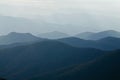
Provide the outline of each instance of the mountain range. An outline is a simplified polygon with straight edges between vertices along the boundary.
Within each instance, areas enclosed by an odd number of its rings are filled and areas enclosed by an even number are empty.
[[[68,44],[75,47],[84,48],[94,48],[104,50],[113,50],[120,49],[120,44],[119,46],[120,42],[120,38],[111,37],[107,37],[99,40],[85,40],[73,37],[68,37],[70,38],[65,38],[59,39],[57,40],[66,44]]]
[[[111,37],[107,36],[104,38],[103,38],[96,40],[90,40],[82,39],[74,37],[70,37],[69,35],[59,32],[55,31],[56,32],[45,33],[45,35],[44,34],[40,37],[35,36],[29,33],[22,33],[12,32],[7,35],[1,36],[0,37],[0,48],[11,47],[19,46],[24,45],[26,45],[38,42],[44,41],[50,39],[56,40],[69,45],[80,48],[94,48],[104,50],[113,50],[120,49],[120,38],[115,37]],[[44,36],[46,35],[46,37]]]
[[[81,33],[74,35],[68,35],[68,34],[57,31],[50,32],[37,35],[40,37],[50,39],[57,39],[69,37],[73,36],[74,37],[87,40],[97,40],[102,39],[107,37],[111,37],[120,38],[120,32],[112,30],[105,30],[107,31],[96,32],[98,33],[92,32],[87,32]]]
[[[120,32],[119,32],[112,30],[106,30],[108,31],[97,32],[99,33],[87,32],[81,33],[76,35],[76,37],[83,39],[90,40],[97,40],[108,37],[113,37],[120,38]]]
[[[38,38],[38,37],[31,35],[33,34],[27,33],[20,33],[13,32],[9,33],[9,34],[4,36],[0,36],[0,45],[5,45],[17,43],[30,43],[40,41],[42,40],[42,38]]]
[[[120,78],[120,67],[119,69],[120,65],[119,63],[120,61],[120,50],[118,50],[113,52],[112,52],[106,55],[94,60],[89,62],[82,65],[77,65],[66,68],[50,73],[45,74],[35,78],[31,79],[32,80],[119,80]]]
[[[10,48],[2,49],[0,51],[0,76],[5,78],[9,80],[29,80],[30,78],[35,76],[38,75],[46,73],[57,70],[58,69],[73,65],[86,63],[87,62],[92,60],[96,58],[104,55],[107,54],[107,51],[97,50],[99,49],[87,48],[79,48],[73,47],[63,43],[57,41],[53,41],[50,40],[46,41],[36,43],[23,46],[14,47]]]
[[[0,30],[1,30],[0,32],[3,33],[12,31],[29,32],[31,28],[32,32],[36,33],[37,32],[42,32],[40,33],[51,31],[55,31],[57,30],[65,32],[77,32],[77,34],[80,30],[80,32],[84,30],[87,31],[93,31],[97,30],[98,32],[99,28],[101,29],[99,30],[103,30],[103,29],[100,28],[102,27],[104,27],[104,30],[108,30],[108,25],[110,30],[111,29],[113,29],[112,27],[114,26],[116,30],[119,29],[117,26],[120,25],[119,22],[119,18],[111,16],[108,17],[108,15],[103,17],[103,15],[97,15],[97,16],[94,14],[89,13],[91,14],[89,14],[83,11],[84,12],[78,13],[81,15],[74,14],[76,15],[70,14],[66,14],[62,13],[60,14],[56,14],[49,16],[44,17],[42,16],[38,16],[35,18],[28,18],[18,17],[6,16],[0,15],[0,26],[1,26]],[[90,28],[91,27],[93,28]]]
[[[50,36],[49,39],[45,39],[42,37],[38,37],[33,35],[29,33],[22,33],[12,32],[7,35],[1,36],[0,37],[0,77],[9,80],[119,80],[120,78],[120,68],[119,70],[120,64],[119,65],[120,58],[120,54],[119,56],[120,50],[120,38],[116,36],[106,36],[102,38],[98,39],[91,40],[87,39],[81,39],[76,37],[76,36],[72,37],[63,33],[59,32],[48,33],[53,35],[55,36]],[[89,34],[93,35],[95,33],[88,33],[88,32],[85,34]],[[48,38],[48,37],[49,36],[45,37]],[[60,37],[59,36],[60,33]]]
[[[27,42],[31,41],[29,42],[34,41],[41,40],[42,38],[51,39],[56,39],[67,38],[71,37],[71,35],[68,35],[68,34],[56,31],[52,32],[39,34],[38,36],[35,36],[29,33],[22,33],[12,32],[7,35],[0,36],[0,45],[7,44],[17,43],[22,42]],[[113,30],[109,30],[107,31],[103,31],[98,33],[88,32],[77,34],[72,36],[74,37],[75,38],[79,38],[85,40],[90,40],[95,41],[103,39],[110,37],[116,38],[120,38],[120,32],[118,32]]]
[[[44,33],[37,35],[42,38],[52,39],[56,39],[68,37],[70,36],[68,34],[56,31],[52,32],[46,33]]]

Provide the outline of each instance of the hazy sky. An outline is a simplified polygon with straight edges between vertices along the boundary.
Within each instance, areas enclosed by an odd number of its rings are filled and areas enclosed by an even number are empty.
[[[11,15],[16,16],[14,15],[21,16],[28,16],[30,17],[32,15],[50,15],[56,13],[74,13],[79,11],[79,13],[81,9],[88,10],[94,13],[107,14],[107,13],[114,15],[119,15],[120,13],[120,1],[118,0],[0,0],[0,9],[1,7],[0,11],[1,9],[0,13],[4,15]]]
[[[57,29],[61,31],[71,33],[75,33],[87,31],[97,31],[111,29],[120,30],[119,26],[120,27],[119,23],[120,19],[120,0],[0,0],[0,15],[9,16],[22,17],[27,18],[34,19],[34,21],[45,21],[49,23],[59,24],[60,25],[64,25],[64,27],[57,27],[54,29],[53,30],[57,30]],[[7,27],[5,28],[6,29],[2,28],[0,25],[0,29],[3,33],[5,29],[6,32],[7,32]],[[44,28],[38,27],[37,30],[40,29],[44,29],[41,31],[50,31],[48,30],[44,30],[47,28]],[[29,31],[35,33],[33,26]],[[19,31],[17,28],[14,30]],[[12,28],[11,30],[8,31],[12,31]],[[55,28],[53,27],[52,27],[50,28]],[[52,30],[52,29],[50,30],[51,32]],[[39,32],[40,31],[38,31],[35,32]],[[92,22],[89,22],[90,21]],[[69,26],[71,27],[68,27]],[[21,29],[22,31],[22,28]],[[1,30],[2,29],[4,30]]]

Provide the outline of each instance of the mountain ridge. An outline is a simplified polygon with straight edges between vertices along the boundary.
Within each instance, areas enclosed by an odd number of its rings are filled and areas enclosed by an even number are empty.
[[[1,69],[0,76],[3,77],[4,77],[9,80],[21,80],[29,78],[35,75],[41,74],[46,72],[53,71],[62,67],[64,67],[76,64],[81,64],[88,61],[92,60],[103,55],[107,53],[106,51],[98,50],[99,49],[87,48],[79,48],[73,47],[57,41],[52,40],[48,41],[50,40],[42,42],[41,42],[30,45],[21,46],[10,48],[0,50],[0,65]]]
[[[120,38],[120,32],[113,30],[105,30],[107,31],[103,31],[95,33],[91,32],[88,33],[84,32],[86,33],[82,33],[75,35],[76,37],[88,40],[97,40],[108,37],[113,37]]]
[[[68,44],[75,47],[84,48],[94,48],[104,50],[113,50],[120,49],[120,44],[119,46],[120,42],[120,38],[111,37],[107,37],[99,40],[87,40],[81,39],[74,37],[70,37],[66,38],[58,39],[58,41]]]
[[[120,50],[115,50],[117,51],[112,51],[112,52],[99,58],[89,62],[82,65],[77,65],[70,67],[69,67],[65,69],[61,70],[51,73],[46,74],[32,79],[30,80],[47,80],[51,79],[52,80],[74,80],[72,79],[77,80],[115,80],[113,79],[119,80],[120,78],[120,68],[119,70],[120,64],[119,65],[120,57]]]
[[[29,33],[22,33],[12,32],[7,35],[1,36],[0,37],[0,44],[2,45],[6,45],[16,43],[25,43],[26,42],[27,43],[32,42],[41,41],[42,39],[43,38],[39,38]]]
[[[44,38],[51,39],[56,39],[68,37],[70,36],[68,34],[57,31],[52,31],[54,32],[42,33],[37,36]]]

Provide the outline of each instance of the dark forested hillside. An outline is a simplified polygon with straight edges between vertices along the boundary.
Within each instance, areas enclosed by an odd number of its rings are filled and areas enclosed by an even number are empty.
[[[120,80],[120,50],[118,50],[113,52],[109,54],[106,54],[108,55],[102,57],[89,62],[83,65],[78,65],[70,67],[69,67],[65,69],[60,70],[53,73],[50,73],[36,78],[30,79],[33,80]]]
[[[39,75],[44,73],[53,71],[58,69],[61,68],[69,66],[78,64],[82,64],[86,62],[90,61],[98,57],[102,56],[107,53],[106,51],[96,50],[98,49],[86,48],[78,48],[72,47],[63,43],[57,41],[53,41],[47,40],[49,41],[45,41],[37,43],[31,45],[21,46],[10,48],[0,50],[0,76],[3,77],[4,77],[9,80],[20,80],[27,79],[34,76]]]

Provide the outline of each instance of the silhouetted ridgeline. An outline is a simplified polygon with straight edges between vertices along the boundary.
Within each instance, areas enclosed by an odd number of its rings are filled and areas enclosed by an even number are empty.
[[[120,32],[112,30],[105,30],[107,31],[95,32],[97,33],[93,32],[87,32],[81,33],[74,35],[72,35],[74,37],[87,40],[98,40],[103,38],[110,37],[120,38]],[[54,39],[58,39],[62,38],[71,37],[71,35],[69,35],[68,34],[56,31],[52,31],[54,32],[51,32],[40,34],[38,36],[43,38]]]
[[[61,68],[69,66],[78,64],[82,64],[92,60],[98,57],[102,56],[107,53],[106,51],[98,50],[99,49],[87,48],[79,48],[73,47],[57,41],[53,41],[49,40],[47,41],[45,41],[37,43],[31,45],[21,46],[10,48],[0,50],[0,67],[1,71],[0,72],[0,76],[2,76],[9,80],[19,80],[28,79],[33,76],[39,75],[44,73],[54,71]]]
[[[1,36],[0,39],[0,43],[2,44],[3,43],[7,45],[1,45],[0,46],[0,77],[6,78],[8,80],[120,80],[120,53],[120,38],[112,37],[107,37],[97,40],[86,40],[73,37],[71,37],[59,39],[52,40],[39,38],[28,33],[17,33],[13,32],[5,36]]]
[[[108,31],[103,31],[96,33],[90,32],[86,32],[75,35],[77,37],[82,39],[91,40],[97,40],[108,37],[113,37],[120,38],[120,32],[119,32],[112,30],[106,30]]]
[[[119,46],[120,42],[120,38],[112,37],[108,37],[97,40],[87,40],[81,39],[74,37],[69,37],[65,38],[58,39],[58,41],[59,41],[72,46],[82,48],[94,48],[104,50],[113,50],[120,49],[120,44]],[[18,46],[32,44],[38,42],[44,41],[48,39],[39,38],[35,36],[31,35],[33,34],[25,33],[20,33],[12,32],[5,36],[1,36],[0,39],[0,48],[15,46]]]
[[[0,0],[0,80],[120,80],[120,8],[120,0]],[[104,29],[106,31],[100,31]]]
[[[71,37],[67,38],[59,39],[57,40],[66,44],[68,44],[75,47],[84,48],[94,48],[104,50],[113,50],[120,49],[120,44],[119,46],[120,42],[120,38],[111,37],[107,37],[99,40],[85,40],[73,37]]]
[[[32,35],[33,34],[27,33],[20,33],[13,32],[9,33],[9,34],[4,36],[0,36],[0,45],[5,45],[17,43],[34,43],[32,42],[42,41],[43,39],[37,37]]]
[[[66,68],[65,69],[59,70],[55,72],[48,73],[40,76],[40,74],[38,77],[30,79],[33,80],[120,80],[120,62],[119,64],[120,60],[120,50],[118,50],[113,52],[112,52],[100,58],[94,60],[82,65],[78,65]]]

